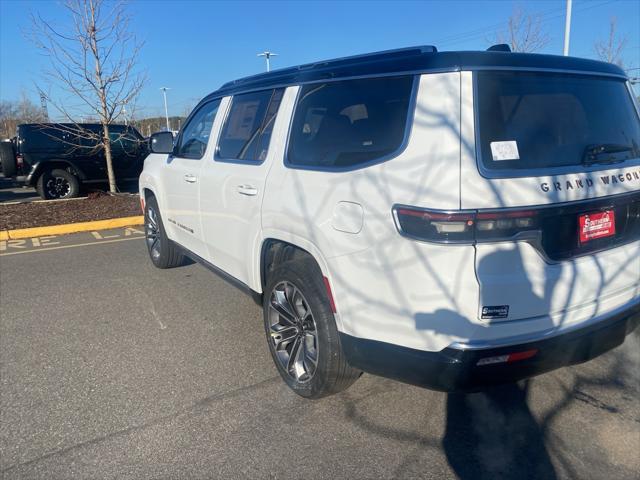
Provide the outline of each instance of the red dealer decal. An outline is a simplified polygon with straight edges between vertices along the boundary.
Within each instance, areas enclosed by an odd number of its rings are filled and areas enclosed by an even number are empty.
[[[615,235],[615,215],[613,210],[606,210],[606,211],[580,215],[579,220],[579,237],[581,243],[585,243],[591,240]]]

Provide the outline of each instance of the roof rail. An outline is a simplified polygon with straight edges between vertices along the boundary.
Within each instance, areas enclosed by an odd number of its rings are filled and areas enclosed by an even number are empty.
[[[510,52],[512,51],[509,45],[504,43],[500,44],[497,44],[493,45],[488,48],[487,47],[487,51],[506,52]]]
[[[352,65],[375,61],[394,60],[404,58],[408,58],[429,53],[437,53],[437,48],[432,45],[426,45],[424,46],[419,46],[394,49],[327,60],[291,67],[274,70],[270,72],[262,73],[239,79],[224,84],[221,89],[239,85],[265,78],[269,78],[306,71],[330,67],[337,67],[343,65]]]
[[[376,60],[380,60],[402,58],[425,54],[426,53],[437,53],[437,48],[432,45],[425,45],[423,46],[409,47],[375,52],[350,56],[304,64],[297,67],[300,71],[316,67],[338,65],[346,63],[352,64]]]
[[[619,67],[602,62],[563,56],[521,53],[505,55],[512,51],[506,43],[492,46],[485,51],[448,51],[440,52],[433,46],[420,46],[376,52],[367,54],[321,61],[298,66],[287,67],[227,82],[218,89],[207,96],[203,101],[209,101],[215,98],[271,88],[282,88],[295,85],[378,76],[403,75],[410,75],[434,72],[473,70],[490,67],[514,69],[518,68],[571,70],[579,72],[603,74],[625,79],[629,77]]]

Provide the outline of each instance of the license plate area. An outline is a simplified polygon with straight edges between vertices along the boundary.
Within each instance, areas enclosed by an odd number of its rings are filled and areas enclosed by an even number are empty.
[[[588,201],[564,204],[540,209],[540,225],[542,233],[541,248],[547,258],[552,261],[560,261],[569,259],[599,251],[617,247],[628,243],[640,240],[640,191],[614,197],[598,198]],[[592,213],[600,213],[605,211],[615,212],[615,232],[612,236],[589,240],[585,243],[580,242],[580,217]]]
[[[615,211],[612,209],[587,213],[579,215],[578,220],[578,225],[579,229],[578,233],[580,245],[584,245],[594,240],[609,237],[616,235]]]

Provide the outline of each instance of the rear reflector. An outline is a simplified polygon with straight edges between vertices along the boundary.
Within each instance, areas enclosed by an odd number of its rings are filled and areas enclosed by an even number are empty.
[[[512,362],[519,361],[531,358],[537,354],[538,350],[536,349],[533,349],[525,351],[511,354],[509,354],[507,362]]]
[[[144,213],[145,209],[145,206],[144,197],[141,196],[140,199],[140,203],[142,212]]]
[[[331,309],[333,313],[336,313],[336,308],[332,292],[328,278],[325,276],[323,276],[323,279],[325,287],[330,304]]]
[[[532,349],[530,350],[497,356],[487,357],[478,360],[476,365],[479,366],[495,364],[504,363],[510,363],[520,361],[531,358],[537,354],[538,350],[536,349]]]

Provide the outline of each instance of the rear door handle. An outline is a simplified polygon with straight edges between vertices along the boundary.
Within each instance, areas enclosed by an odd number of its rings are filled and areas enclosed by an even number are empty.
[[[238,185],[237,188],[237,192],[240,194],[250,196],[254,196],[258,194],[258,189],[253,186],[249,185]]]
[[[184,180],[189,183],[194,183],[197,181],[197,177],[193,175],[189,174],[185,174],[184,176]]]

